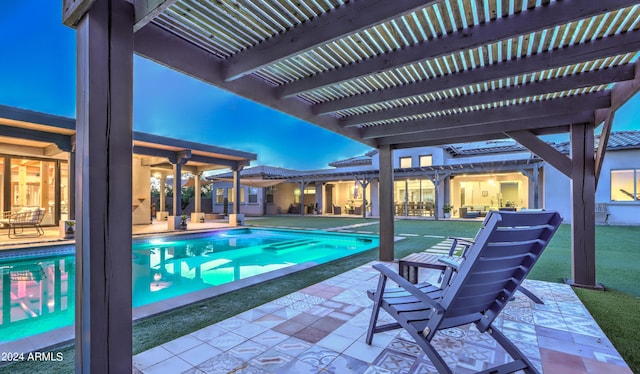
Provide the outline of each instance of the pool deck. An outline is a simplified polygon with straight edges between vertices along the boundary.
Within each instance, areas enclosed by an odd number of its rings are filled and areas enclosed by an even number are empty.
[[[399,330],[376,334],[372,346],[365,345],[364,340],[372,305],[364,291],[375,287],[378,276],[371,263],[326,280],[139,354],[133,357],[134,373],[298,373],[302,372],[355,373],[425,373],[436,372],[430,362],[406,333]],[[526,287],[542,298],[546,304],[538,306],[520,294],[505,309],[495,324],[520,347],[542,373],[632,373],[629,368],[569,286],[541,281],[526,281]],[[479,334],[472,326],[462,326],[437,334],[434,342],[456,373],[467,373],[484,369],[487,365],[509,361],[508,355],[488,336]],[[0,253],[5,249],[74,242],[59,240],[58,228],[46,228],[44,237],[12,239],[0,235]],[[164,221],[150,225],[133,227],[134,236],[169,232]],[[189,232],[229,226],[224,221],[189,224]],[[59,342],[72,338],[74,329],[70,328],[48,337]],[[431,281],[438,273],[423,271],[420,275]],[[397,263],[384,264],[397,270]],[[332,231],[342,231],[346,227],[336,227]],[[382,322],[390,318],[382,313]]]

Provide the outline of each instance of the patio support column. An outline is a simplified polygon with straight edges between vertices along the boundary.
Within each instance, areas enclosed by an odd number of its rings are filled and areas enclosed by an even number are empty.
[[[240,214],[240,197],[241,191],[240,176],[240,172],[243,168],[241,165],[236,167],[232,168],[233,176],[233,188],[234,192],[233,201],[233,214]]]
[[[394,222],[393,179],[393,173],[392,150],[390,145],[384,145],[379,147],[379,161],[380,175],[379,184],[380,192],[379,196],[380,214],[380,236],[379,259],[382,261],[393,261],[394,257]]]
[[[538,209],[539,203],[539,169],[538,165],[534,165],[531,173],[524,169],[520,172],[529,179],[529,188],[534,192],[531,199],[531,191],[528,196],[529,208]]]
[[[166,211],[166,176],[163,172],[160,176],[160,195],[158,211]]]
[[[315,183],[315,192],[316,190],[315,198],[315,203],[317,207],[316,211],[320,214],[322,213],[324,204],[324,183],[318,181],[316,182]]]
[[[536,165],[533,170],[533,188],[534,192],[533,197],[533,205],[534,209],[538,209],[540,204],[539,203],[539,187],[540,189],[539,182],[539,167]]]
[[[362,217],[365,218],[366,217],[367,207],[367,202],[371,203],[370,202],[367,198],[367,188],[373,179],[374,178],[369,178],[363,177],[361,180],[357,175],[356,178],[355,176],[357,182],[358,181],[362,187],[363,191],[363,200],[362,213]]]
[[[12,195],[12,189],[10,188],[11,184],[11,170],[10,157],[4,157],[4,162],[3,179],[0,183],[4,183],[4,195],[0,197],[3,199],[3,203],[4,211],[8,211],[11,210],[12,205],[12,201],[11,197]],[[73,195],[71,195],[70,198],[73,199]]]
[[[181,194],[181,187],[182,189],[181,181],[182,165],[186,164],[189,159],[190,159],[191,155],[191,151],[181,151],[176,153],[173,157],[169,157],[169,161],[174,165],[173,194],[173,216],[177,217],[182,214],[181,201],[182,201]]]
[[[379,217],[380,213],[379,206],[379,193],[380,195],[379,186],[379,178],[371,180],[371,186],[369,190],[369,194],[370,198],[369,199],[371,206],[372,217]],[[395,211],[395,208],[392,209]]]
[[[194,174],[194,202],[195,206],[194,209],[196,213],[202,212],[201,211],[201,180],[202,172],[198,172]]]
[[[131,256],[132,240],[132,218],[131,214],[132,188],[132,107],[134,10],[132,4],[123,0],[96,0],[78,22],[76,30],[77,63],[76,178],[77,225],[76,238],[76,264],[75,373],[132,373],[132,268]]]
[[[594,129],[592,124],[571,125],[571,149],[572,159],[571,178],[572,200],[572,285],[590,288],[600,288],[596,283],[595,258],[595,167],[594,142]]]
[[[76,146],[75,139],[70,152],[69,160],[69,164],[68,176],[69,174],[68,183],[68,205],[68,220],[76,220],[76,203],[75,199],[76,183]]]
[[[440,196],[439,189],[440,181],[441,181],[440,177],[437,171],[435,171],[434,175],[432,180],[431,180],[434,185],[434,208],[433,215],[435,220],[439,220],[439,207],[438,205],[440,201],[439,194]]]

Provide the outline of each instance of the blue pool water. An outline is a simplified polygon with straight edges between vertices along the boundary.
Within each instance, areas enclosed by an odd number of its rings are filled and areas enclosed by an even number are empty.
[[[180,235],[139,239],[134,241],[132,252],[133,287],[133,307],[145,305],[299,264],[310,263],[323,263],[358,253],[378,246],[378,238],[373,236],[304,231],[242,228],[192,235]],[[0,273],[2,277],[0,284],[0,344],[73,324],[74,316],[75,261],[74,247],[56,248],[56,254],[22,257],[0,258]]]

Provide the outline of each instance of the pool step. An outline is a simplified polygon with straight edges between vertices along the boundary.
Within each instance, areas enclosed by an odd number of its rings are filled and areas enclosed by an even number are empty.
[[[264,247],[265,250],[269,250],[276,251],[298,247],[315,244],[320,242],[316,240],[306,239],[295,239],[297,240],[292,240],[274,244],[269,245]]]

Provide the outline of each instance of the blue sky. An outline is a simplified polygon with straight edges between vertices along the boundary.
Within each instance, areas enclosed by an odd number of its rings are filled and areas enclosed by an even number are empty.
[[[326,168],[329,162],[362,154],[371,149],[362,144],[241,98],[136,56],[134,60],[134,130],[210,144],[256,153],[259,159],[253,165],[263,164],[300,169]],[[62,0],[0,1],[0,104],[19,107],[69,117],[75,117],[75,32],[61,23]],[[638,94],[616,114],[613,131],[640,129],[636,112],[640,105],[640,96]]]

